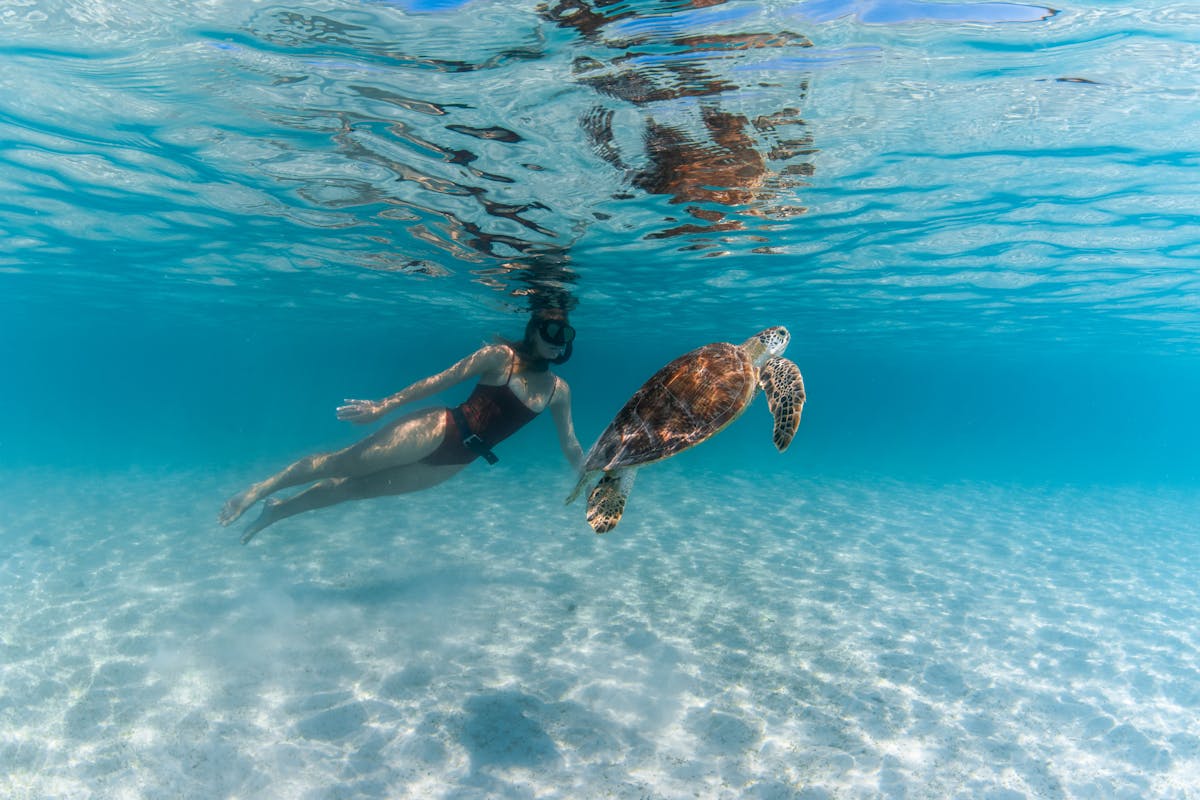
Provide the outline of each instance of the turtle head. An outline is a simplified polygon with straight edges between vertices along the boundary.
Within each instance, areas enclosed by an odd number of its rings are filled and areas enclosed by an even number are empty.
[[[756,367],[761,367],[770,358],[782,355],[790,342],[790,334],[784,326],[773,326],[758,333],[742,344],[743,349],[749,354]]]

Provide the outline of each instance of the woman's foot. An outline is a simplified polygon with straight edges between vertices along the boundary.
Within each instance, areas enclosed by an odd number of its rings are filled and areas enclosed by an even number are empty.
[[[254,537],[259,532],[275,522],[280,518],[277,514],[277,509],[283,502],[273,498],[265,501],[261,512],[258,518],[246,529],[241,538],[241,543],[244,545],[249,543]]]
[[[242,492],[229,499],[224,505],[218,516],[219,523],[223,526],[227,526],[231,524],[243,515],[245,511],[259,499],[255,486],[251,486]]]

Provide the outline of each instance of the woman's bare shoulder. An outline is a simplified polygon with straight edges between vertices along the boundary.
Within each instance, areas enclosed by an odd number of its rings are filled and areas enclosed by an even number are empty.
[[[570,399],[570,389],[569,385],[562,377],[555,375],[554,391],[551,400],[554,403],[569,403]]]
[[[512,358],[514,354],[513,348],[509,345],[505,343],[485,344],[477,350],[472,356],[490,361],[497,360],[506,362]]]
[[[514,356],[514,352],[510,346],[501,343],[484,345],[465,359],[460,363],[466,366],[469,373],[477,375],[486,375],[502,373],[507,374],[511,362]]]

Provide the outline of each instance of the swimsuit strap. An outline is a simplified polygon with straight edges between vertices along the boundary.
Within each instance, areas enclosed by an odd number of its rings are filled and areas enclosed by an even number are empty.
[[[503,385],[507,386],[513,374],[518,356],[514,348],[509,347],[511,353],[508,374]]]

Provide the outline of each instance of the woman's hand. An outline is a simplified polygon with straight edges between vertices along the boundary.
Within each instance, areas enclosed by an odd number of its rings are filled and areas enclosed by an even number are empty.
[[[350,421],[360,425],[372,422],[387,414],[388,409],[385,403],[381,401],[354,399],[345,399],[343,404],[337,408],[337,419],[345,421]]]

